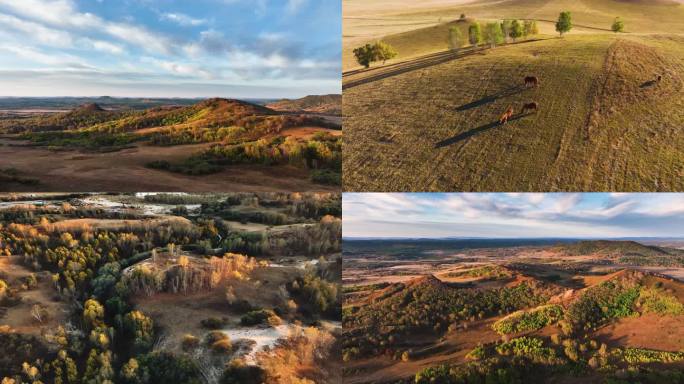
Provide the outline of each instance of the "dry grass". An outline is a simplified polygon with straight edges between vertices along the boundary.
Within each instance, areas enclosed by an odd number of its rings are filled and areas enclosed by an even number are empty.
[[[684,138],[679,132],[684,116],[684,97],[682,93],[684,66],[683,38],[675,36],[631,36],[619,38],[607,34],[575,36],[497,48],[486,53],[399,75],[346,90],[344,96],[346,134],[343,178],[345,190],[366,191],[439,191],[450,190],[473,191],[601,191],[679,190],[683,188],[684,157],[681,150]],[[541,87],[534,89],[521,88],[522,78],[531,73],[541,78]],[[521,104],[534,100],[542,106],[537,114],[519,115]],[[517,113],[508,125],[498,126],[499,115],[511,104]],[[651,87],[642,86],[657,74],[663,73],[663,82]]]
[[[594,32],[591,28],[608,29],[616,16],[620,16],[625,22],[627,31],[638,33],[684,33],[684,6],[659,4],[655,1],[573,0],[491,0],[457,1],[434,0],[417,2],[405,0],[343,0],[343,67],[345,71],[357,67],[352,52],[353,48],[367,42],[382,39],[392,39],[393,35],[425,28],[425,32],[430,32],[429,27],[458,19],[463,12],[467,17],[482,20],[496,20],[506,18],[537,19],[541,34],[555,34],[553,23],[557,18],[560,11],[571,11],[575,25],[572,34]]]
[[[18,295],[21,299],[19,304],[5,308],[0,307],[0,326],[7,325],[15,332],[39,336],[46,332],[55,330],[57,326],[64,323],[70,310],[69,306],[66,302],[54,300],[59,295],[54,286],[49,273],[37,273],[38,284],[30,290],[23,290],[19,289],[24,280],[31,273],[29,269],[20,264],[20,256],[0,257],[0,279],[8,282],[11,288],[19,290]],[[46,309],[49,316],[40,323],[31,315],[33,305],[38,305]]]

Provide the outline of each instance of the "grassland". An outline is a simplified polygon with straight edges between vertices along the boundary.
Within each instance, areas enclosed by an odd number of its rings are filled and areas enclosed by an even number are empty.
[[[684,139],[678,130],[684,117],[682,92],[684,67],[683,38],[670,36],[615,37],[610,35],[577,35],[564,38],[496,48],[486,53],[385,79],[345,90],[344,102],[347,136],[343,164],[345,190],[371,190],[556,191],[647,190],[668,191],[681,190],[684,160],[680,149]],[[518,106],[532,100],[540,103],[539,113],[527,115],[517,113],[508,125],[499,126],[497,117],[510,105]],[[526,74],[535,74],[543,80],[537,89],[524,89],[520,83]],[[656,73],[663,73],[666,80],[657,87],[646,86]]]
[[[684,119],[684,43],[681,5],[655,5],[649,2],[583,1],[524,1],[472,2],[467,4],[380,12],[378,19],[368,15],[377,25],[391,24],[398,20],[434,20],[431,26],[403,26],[404,30],[377,37],[397,47],[398,57],[384,65],[361,71],[349,63],[342,84],[355,84],[345,88],[343,100],[347,137],[343,161],[345,191],[675,191],[683,189],[684,158],[681,149],[684,140],[679,129]],[[455,25],[464,30],[475,20],[483,22],[504,19],[537,19],[541,33],[532,40],[450,57],[447,50],[448,29]],[[573,11],[573,21],[577,26],[562,39],[553,35],[552,23],[562,9]],[[614,17],[620,15],[626,22],[627,33],[616,34],[605,32]],[[522,79],[530,74],[541,78],[540,87],[524,89]],[[535,101],[541,106],[537,113],[520,114],[522,104]],[[499,116],[511,105],[515,113],[507,125],[499,125]],[[349,12],[361,12],[362,4],[349,1]],[[349,28],[360,32],[364,24],[351,24]],[[468,18],[456,22],[462,12]],[[662,82],[654,82],[659,74]]]

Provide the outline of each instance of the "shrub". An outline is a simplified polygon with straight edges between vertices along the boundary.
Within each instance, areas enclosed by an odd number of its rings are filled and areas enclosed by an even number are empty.
[[[277,325],[281,322],[280,318],[271,310],[261,309],[259,310],[250,311],[241,318],[241,324],[246,326],[250,326],[262,324]]]
[[[226,339],[219,340],[211,344],[211,350],[215,353],[221,353],[225,354],[230,352],[232,348],[232,346],[231,342],[229,338],[224,338]]]
[[[486,352],[484,347],[480,344],[478,344],[475,348],[466,355],[466,358],[474,360],[481,360],[485,358],[486,356]]]
[[[212,331],[207,334],[205,338],[206,343],[211,346],[212,345],[218,341],[229,339],[229,336],[224,333],[220,331]]]
[[[669,295],[660,289],[654,288],[645,289],[647,288],[641,290],[638,302],[643,309],[644,312],[650,312],[662,315],[669,315],[676,316],[684,314],[684,306],[679,302],[675,296]]]
[[[218,329],[223,328],[226,324],[228,319],[222,318],[210,317],[212,318],[208,318],[201,321],[201,325],[205,328],[210,329]]]
[[[553,323],[559,320],[563,314],[562,306],[556,305],[547,305],[527,311],[518,311],[496,322],[492,326],[493,330],[502,335],[540,329],[545,326]]]
[[[187,334],[183,336],[182,343],[182,347],[184,351],[189,351],[195,349],[199,346],[199,340],[196,336],[189,334]]]

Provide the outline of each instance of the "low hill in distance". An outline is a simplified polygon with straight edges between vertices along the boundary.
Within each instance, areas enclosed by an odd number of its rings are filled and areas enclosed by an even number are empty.
[[[311,95],[298,99],[285,99],[266,104],[269,108],[280,111],[297,112],[304,112],[340,116],[342,113],[341,107],[342,99],[342,95],[336,94],[331,94],[327,95]]]

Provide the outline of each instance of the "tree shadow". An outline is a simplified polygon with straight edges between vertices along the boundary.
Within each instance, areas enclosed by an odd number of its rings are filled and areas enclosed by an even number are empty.
[[[486,104],[491,103],[501,98],[511,96],[521,92],[527,88],[521,85],[518,85],[507,89],[495,94],[486,96],[480,99],[467,104],[456,107],[456,111],[464,111],[481,106]]]
[[[657,82],[656,80],[650,80],[645,82],[640,85],[640,88],[646,88],[654,86]]]
[[[446,139],[435,144],[435,148],[440,148],[445,147],[464,140],[501,125],[503,125],[497,120],[470,130],[459,134],[453,137]],[[520,113],[515,115],[508,120],[510,122],[520,119],[533,113],[528,113],[524,114]]]

